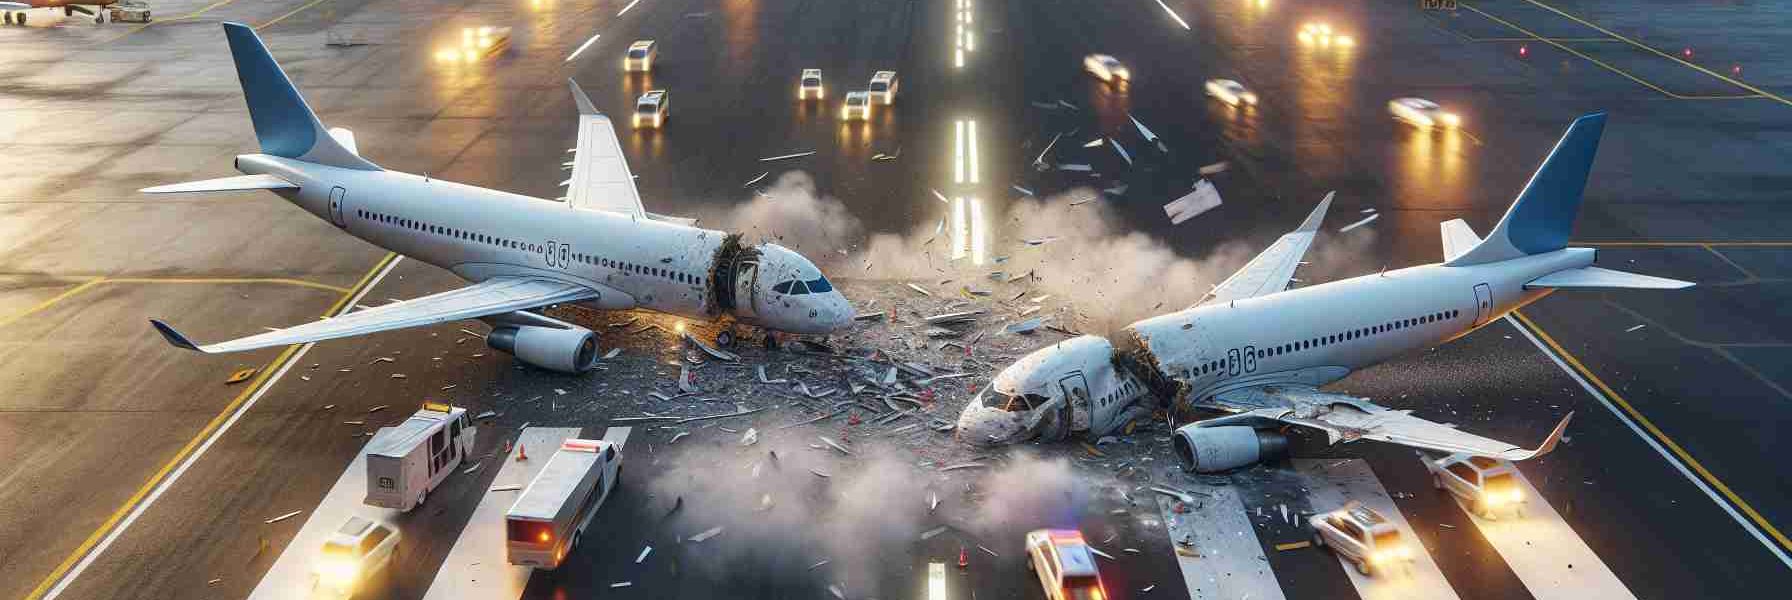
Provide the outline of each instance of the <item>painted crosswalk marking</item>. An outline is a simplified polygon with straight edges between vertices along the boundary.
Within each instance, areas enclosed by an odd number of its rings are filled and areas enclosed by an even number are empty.
[[[398,510],[363,505],[366,492],[366,456],[365,447],[356,456],[319,505],[310,511],[302,527],[248,597],[252,600],[310,599],[314,585],[313,563],[319,557],[324,542],[351,517],[359,516],[391,525],[400,515]],[[368,446],[381,439],[387,430],[383,430],[368,440]]]
[[[1469,510],[1465,511],[1487,541],[1501,556],[1537,600],[1634,599],[1634,595],[1572,529],[1521,472],[1517,474],[1527,501],[1519,518],[1506,517],[1496,520],[1485,519]]]
[[[1297,471],[1312,481],[1310,500],[1315,510],[1328,511],[1342,506],[1350,500],[1355,500],[1379,513],[1396,526],[1413,551],[1413,560],[1405,566],[1383,569],[1370,576],[1361,575],[1352,563],[1347,563],[1341,556],[1339,561],[1361,598],[1368,600],[1419,598],[1439,600],[1459,598],[1456,593],[1367,463],[1361,459],[1329,460],[1300,459],[1293,461]]]
[[[580,428],[531,428],[521,432],[518,442],[483,496],[425,594],[425,600],[513,600],[520,597],[527,586],[531,568],[509,565],[506,555],[505,513],[515,501],[523,487],[528,485],[545,465],[552,454],[565,440],[579,436]],[[533,454],[528,461],[516,461],[516,455],[526,449]],[[489,491],[515,486],[513,491]]]
[[[1173,511],[1177,501],[1165,496],[1157,496],[1158,504],[1191,599],[1249,598],[1263,600],[1283,600],[1284,594],[1268,563],[1236,487],[1186,484],[1183,489],[1200,493],[1187,513],[1178,514]]]

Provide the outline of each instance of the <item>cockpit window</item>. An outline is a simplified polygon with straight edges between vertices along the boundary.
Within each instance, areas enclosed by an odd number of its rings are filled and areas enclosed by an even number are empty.
[[[1008,412],[1016,412],[1032,410],[1049,401],[1046,397],[1038,394],[1010,395],[990,389],[984,396],[983,405],[989,408],[994,408]]]
[[[823,276],[805,283],[807,288],[811,293],[825,293],[833,291],[833,287]]]
[[[790,294],[792,287],[798,282],[794,281],[788,281],[782,282],[773,286],[773,291],[779,293],[786,294]]]
[[[790,280],[778,284],[773,287],[773,291],[786,294],[795,295],[801,295],[811,293],[811,291],[801,280]]]

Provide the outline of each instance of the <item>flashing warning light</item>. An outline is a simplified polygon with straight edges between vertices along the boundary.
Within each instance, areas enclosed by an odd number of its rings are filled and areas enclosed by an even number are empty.
[[[1683,48],[1682,53],[1683,57],[1690,59],[1693,55],[1693,51],[1689,48]]]
[[[1528,56],[1528,45],[1521,45],[1518,51],[1518,53],[1521,57]]]

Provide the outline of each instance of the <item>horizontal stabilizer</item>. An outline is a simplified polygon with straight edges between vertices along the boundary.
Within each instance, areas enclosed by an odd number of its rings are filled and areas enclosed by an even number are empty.
[[[1589,266],[1560,271],[1541,277],[1526,284],[1526,288],[1583,289],[1610,288],[1633,289],[1679,289],[1694,286],[1692,282],[1624,272]]]
[[[1480,243],[1481,239],[1463,219],[1454,219],[1440,223],[1445,262],[1454,260],[1466,253]]]
[[[260,190],[297,189],[301,186],[276,176],[264,174],[256,174],[188,182],[143,188],[140,192],[156,194],[169,193],[225,192]]]

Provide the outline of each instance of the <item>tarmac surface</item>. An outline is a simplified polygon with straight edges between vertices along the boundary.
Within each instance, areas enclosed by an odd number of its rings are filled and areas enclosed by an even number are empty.
[[[1087,305],[1184,305],[1298,220],[1330,189],[1339,195],[1301,279],[1311,283],[1439,260],[1437,222],[1460,217],[1485,234],[1571,119],[1592,110],[1611,114],[1575,235],[1609,267],[1699,282],[1689,291],[1560,292],[1464,339],[1357,373],[1334,388],[1529,447],[1568,410],[1577,414],[1561,449],[1520,469],[1636,598],[1753,597],[1792,585],[1792,486],[1777,458],[1792,453],[1778,433],[1792,422],[1792,327],[1779,308],[1791,297],[1792,62],[1784,57],[1786,6],[1709,4],[1662,9],[1615,0],[1459,2],[1455,12],[1362,1],[1083,2],[695,0],[447,2],[441,1],[157,1],[155,24],[98,24],[33,10],[29,27],[0,28],[0,303],[0,598],[245,598],[289,542],[300,521],[264,522],[319,503],[383,413],[393,421],[428,397],[504,414],[484,424],[475,455],[494,453],[525,424],[603,431],[610,417],[637,415],[647,389],[628,382],[683,356],[668,332],[604,327],[605,344],[625,347],[622,362],[579,379],[519,367],[452,324],[284,349],[209,357],[168,348],[145,321],[166,318],[197,339],[222,339],[463,285],[452,275],[355,240],[268,194],[144,197],[138,187],[234,174],[229,159],[256,147],[218,21],[253,24],[325,123],[355,130],[362,155],[385,167],[553,199],[576,130],[565,78],[576,78],[603,111],[623,114],[646,89],[669,89],[673,113],[664,131],[618,131],[649,209],[782,240],[815,258],[865,310],[887,307],[909,280],[946,294],[1036,237],[1145,239],[1148,244],[1061,249],[1039,275],[1083,294],[1053,313],[1091,331],[1110,319]],[[925,474],[884,487],[793,483],[779,510],[835,506],[838,489],[913,497],[943,489],[941,513],[916,516],[895,534],[828,522],[795,537],[724,535],[708,546],[678,542],[720,518],[695,503],[668,519],[668,497],[699,464],[748,469],[727,429],[782,425],[772,418],[710,425],[669,446],[671,430],[647,427],[630,445],[651,444],[594,524],[614,543],[584,545],[558,573],[533,576],[526,597],[830,597],[830,583],[853,597],[920,595],[929,561],[949,563],[949,597],[1040,597],[1019,556],[1020,534],[1048,522],[1140,550],[1099,564],[1119,597],[1181,597],[1175,550],[1147,496],[1129,502],[1119,457],[1097,460],[1074,442],[1028,449],[1069,460],[1076,496],[1044,518],[991,521],[975,507],[1016,469]],[[1305,439],[1300,458],[1364,458],[1460,598],[1547,597],[1497,554],[1405,448],[1364,443],[1329,448]],[[402,523],[405,559],[379,596],[422,598],[497,468],[452,477]],[[1301,534],[1260,525],[1266,559],[1286,597],[1346,597],[1359,591],[1326,550],[1273,548]],[[838,98],[884,68],[902,74],[898,103],[864,123],[840,123]],[[1219,161],[1222,207],[1173,227],[1160,209]],[[1388,99],[1424,96],[1464,115],[1461,130],[1422,131],[1389,117]],[[761,442],[788,457],[788,470],[854,470],[796,430]],[[474,26],[511,26],[508,48],[470,64],[437,56]],[[881,442],[917,470],[967,452],[943,433]],[[1200,281],[1150,281],[1154,266],[1104,252],[1154,247],[1199,264]],[[1111,54],[1133,69],[1131,85],[1106,87],[1078,69],[1091,52]],[[632,39],[657,39],[661,58],[652,75],[623,75],[617,58]],[[868,239],[879,234],[909,240],[942,237],[905,271]],[[1242,80],[1263,99],[1245,110],[1203,96],[1204,79]],[[1350,48],[1298,43],[1300,25],[1323,20],[1356,40]],[[838,345],[888,348],[906,329],[865,324]],[[1153,456],[1167,431],[1156,423],[1125,439],[1116,455]],[[827,101],[799,103],[793,88],[801,68],[823,69]],[[852,561],[816,538],[894,541]],[[907,347],[914,360],[987,372],[931,345]],[[806,191],[802,171],[818,196],[796,213],[763,207]],[[950,420],[964,389],[933,409]],[[657,546],[655,561],[633,564],[642,544]],[[1239,473],[1241,489],[1278,468]],[[1133,119],[1163,139],[1163,149],[1142,139]],[[1152,482],[1184,477],[1154,464]],[[557,388],[586,408],[566,411]],[[938,521],[955,529],[919,540]]]

